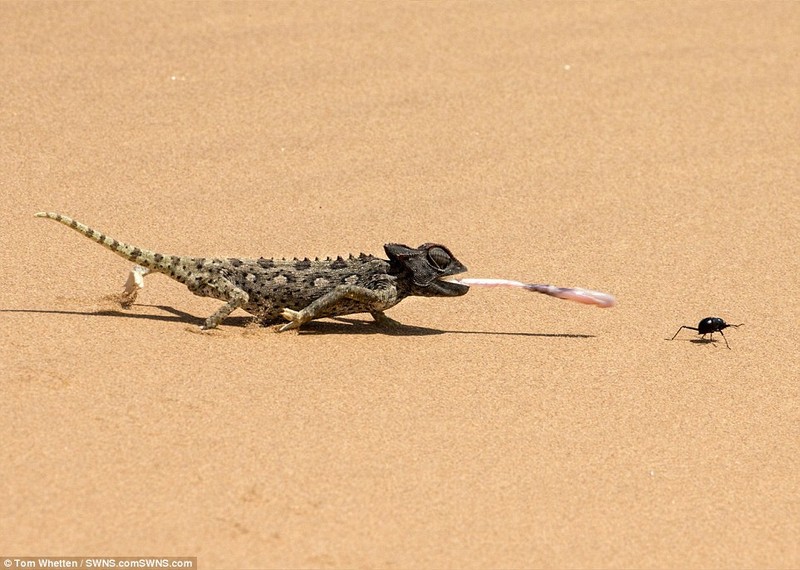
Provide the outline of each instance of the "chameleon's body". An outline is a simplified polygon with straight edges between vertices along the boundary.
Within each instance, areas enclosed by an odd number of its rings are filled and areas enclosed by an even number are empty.
[[[280,260],[270,259],[204,258],[161,254],[120,242],[64,215],[41,211],[36,216],[50,218],[65,224],[128,260],[146,268],[139,273],[160,272],[184,284],[196,295],[222,300],[226,303],[205,321],[204,329],[214,328],[235,309],[240,308],[255,316],[265,325],[288,321],[280,330],[296,328],[313,319],[369,312],[378,322],[391,321],[382,313],[409,296],[460,296],[469,290],[468,286],[443,280],[467,270],[444,246],[431,243],[413,249],[401,244],[386,244],[384,248],[389,260],[365,255],[310,260],[306,259]],[[131,285],[123,298],[123,304],[130,305],[138,292]]]

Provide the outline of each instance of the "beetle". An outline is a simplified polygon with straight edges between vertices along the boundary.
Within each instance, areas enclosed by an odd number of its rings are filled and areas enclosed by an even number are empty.
[[[700,321],[696,327],[685,325],[681,326],[675,334],[670,340],[674,340],[683,328],[687,329],[694,330],[704,338],[708,333],[710,337],[713,342],[713,333],[718,332],[722,335],[728,349],[731,349],[723,332],[723,329],[730,327],[737,327],[742,326],[743,323],[739,324],[727,324],[722,318],[716,317],[706,317]]]

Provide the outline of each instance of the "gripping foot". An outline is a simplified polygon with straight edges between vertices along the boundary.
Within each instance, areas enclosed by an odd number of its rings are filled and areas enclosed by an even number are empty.
[[[120,296],[120,303],[123,308],[130,308],[134,303],[140,290],[143,289],[144,283],[143,279],[151,270],[139,265],[135,265],[132,269],[124,286],[124,289]]]

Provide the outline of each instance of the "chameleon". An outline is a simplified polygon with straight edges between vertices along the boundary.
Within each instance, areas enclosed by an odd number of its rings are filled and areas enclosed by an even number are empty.
[[[208,258],[162,254],[121,242],[67,216],[52,212],[39,212],[34,216],[52,219],[66,225],[124,258],[136,264],[121,299],[124,308],[132,305],[142,285],[142,276],[152,272],[162,273],[183,284],[196,296],[215,298],[225,303],[206,320],[200,329],[215,329],[234,309],[242,309],[254,316],[264,325],[284,323],[278,330],[285,331],[298,328],[311,320],[360,313],[369,313],[378,324],[398,324],[383,313],[407,297],[452,297],[465,295],[470,287],[456,282],[452,277],[468,270],[443,244],[425,243],[416,248],[397,243],[384,244],[387,259],[365,254],[311,259],[271,259]]]

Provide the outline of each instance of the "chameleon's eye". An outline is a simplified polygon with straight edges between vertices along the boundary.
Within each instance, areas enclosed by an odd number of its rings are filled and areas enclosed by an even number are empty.
[[[443,270],[447,268],[451,261],[451,256],[447,251],[440,247],[432,247],[427,253],[429,261],[436,269]]]

